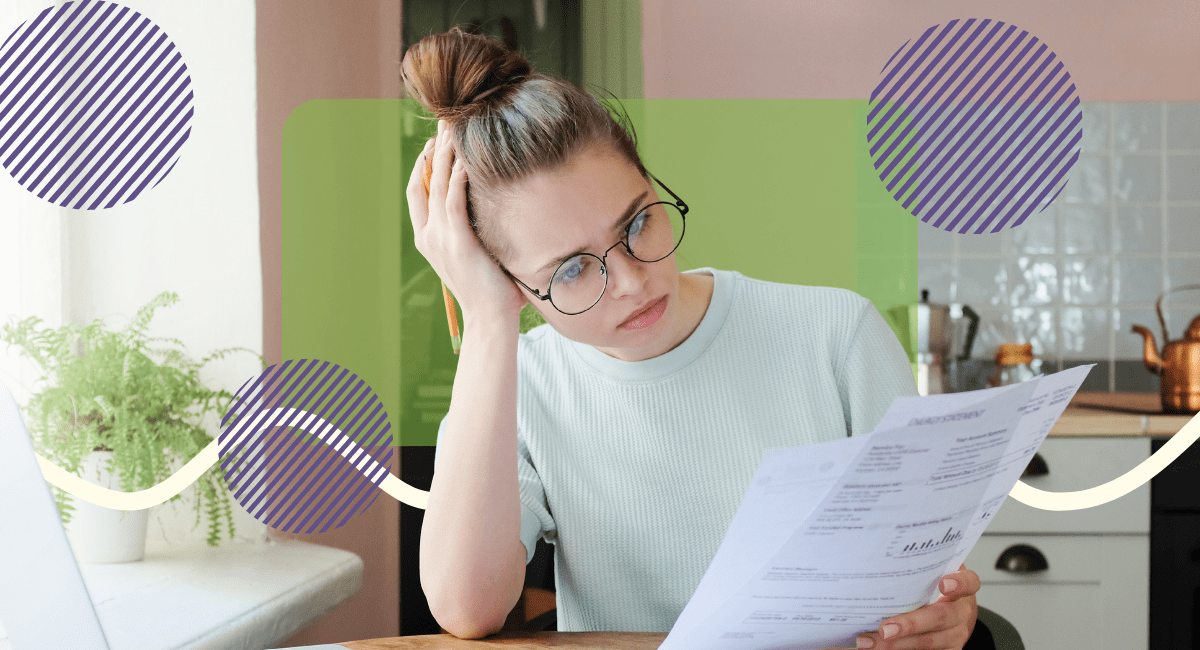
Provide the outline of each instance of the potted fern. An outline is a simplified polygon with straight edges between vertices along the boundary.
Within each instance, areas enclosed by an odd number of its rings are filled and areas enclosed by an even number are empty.
[[[44,386],[27,402],[25,419],[37,451],[67,471],[108,488],[128,492],[146,489],[171,476],[174,461],[187,462],[212,441],[201,422],[209,413],[224,416],[234,395],[204,386],[198,377],[201,367],[242,348],[220,349],[198,362],[191,361],[179,339],[147,336],[147,329],[156,309],[177,303],[178,295],[165,291],[140,309],[127,327],[118,331],[107,329],[99,318],[88,325],[68,324],[58,328],[39,328],[42,319],[32,317],[2,326],[0,340],[17,349],[41,367]],[[115,562],[139,560],[144,556],[148,510],[116,512],[82,501],[75,505],[65,491],[53,487],[55,499],[77,558],[82,562]],[[235,535],[230,496],[219,466],[212,467],[199,479],[195,506],[198,525],[202,509],[208,518],[207,544],[218,545],[223,527],[230,540]]]

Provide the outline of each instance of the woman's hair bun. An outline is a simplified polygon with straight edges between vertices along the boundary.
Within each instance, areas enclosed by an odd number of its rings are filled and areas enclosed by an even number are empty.
[[[431,34],[410,47],[403,58],[401,74],[408,95],[418,101],[439,119],[456,117],[472,111],[472,107],[503,94],[503,87],[514,85],[534,72],[526,58],[497,39],[486,35],[467,33],[456,27],[446,32]]]

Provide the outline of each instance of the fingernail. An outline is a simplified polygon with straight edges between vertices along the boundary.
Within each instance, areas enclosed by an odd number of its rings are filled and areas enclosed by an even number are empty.
[[[885,639],[889,638],[898,634],[900,627],[896,624],[891,623],[885,624],[882,628],[882,634]]]
[[[863,636],[865,637],[858,637],[856,643],[856,648],[872,648],[874,645],[874,641],[872,638]]]
[[[943,593],[953,592],[958,586],[957,580],[951,578],[947,578],[943,580],[943,587],[942,589]]]

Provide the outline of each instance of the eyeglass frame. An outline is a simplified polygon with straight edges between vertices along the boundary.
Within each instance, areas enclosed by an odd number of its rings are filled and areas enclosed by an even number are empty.
[[[688,211],[687,204],[650,172],[646,170],[646,174],[661,186],[675,200],[674,204],[668,201],[657,201],[642,207],[638,211],[626,226],[622,238],[605,250],[603,256],[596,256],[590,253],[582,253],[578,255],[589,255],[600,260],[601,272],[605,278],[605,285],[599,295],[593,303],[579,312],[567,313],[558,308],[553,302],[550,295],[553,279],[565,263],[570,261],[574,256],[560,262],[551,275],[551,287],[548,287],[545,296],[538,290],[529,287],[505,269],[509,277],[540,300],[551,300],[551,305],[563,315],[577,315],[588,311],[600,301],[607,289],[608,277],[606,259],[608,253],[618,245],[623,245],[632,258],[644,263],[653,263],[669,257],[678,247],[686,230],[686,215]],[[683,222],[683,229],[678,240],[670,251],[656,260],[650,261],[643,260],[635,255],[628,243],[629,229],[640,214],[656,204],[672,205],[680,211]]]

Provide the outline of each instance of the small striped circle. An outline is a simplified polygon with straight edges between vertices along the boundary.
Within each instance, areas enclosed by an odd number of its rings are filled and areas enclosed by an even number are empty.
[[[956,233],[993,233],[1022,224],[1032,214],[1048,207],[1065,187],[1068,174],[1078,159],[1082,135],[1080,102],[1068,72],[1052,51],[1028,32],[999,21],[969,19],[928,28],[915,42],[905,43],[884,66],[880,83],[871,92],[867,134],[870,156],[887,191],[913,215],[938,228]]]
[[[0,48],[0,163],[22,187],[54,205],[83,210],[103,209],[132,201],[166,177],[177,162],[181,146],[188,139],[193,112],[190,75],[176,47],[157,25],[130,8],[98,0],[81,0],[49,7],[8,36]]]
[[[380,492],[376,489],[390,473],[393,440],[387,415],[373,390],[354,374],[336,364],[314,360],[288,361],[268,368],[240,388],[225,417],[218,438],[218,455],[227,482],[236,500],[258,520],[284,532],[319,533],[341,526],[373,503]]]

